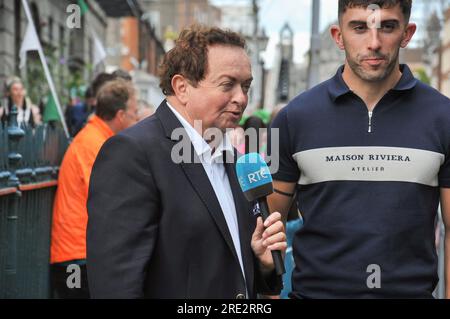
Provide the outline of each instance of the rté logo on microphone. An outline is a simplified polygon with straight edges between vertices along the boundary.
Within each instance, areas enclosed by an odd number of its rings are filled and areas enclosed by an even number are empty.
[[[250,184],[255,183],[257,183],[270,178],[271,176],[268,167],[260,167],[262,168],[256,171],[247,175],[248,181]]]

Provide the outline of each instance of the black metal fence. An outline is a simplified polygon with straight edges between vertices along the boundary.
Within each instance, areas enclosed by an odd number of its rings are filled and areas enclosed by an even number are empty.
[[[49,265],[52,205],[57,183],[57,175],[60,163],[68,145],[68,141],[61,128],[47,124],[36,128],[21,128],[17,126],[17,115],[14,109],[7,127],[0,127],[0,298],[50,298]]]

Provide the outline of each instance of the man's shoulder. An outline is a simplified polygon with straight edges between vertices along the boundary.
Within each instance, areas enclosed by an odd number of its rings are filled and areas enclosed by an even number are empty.
[[[95,148],[95,145],[99,143],[98,142],[99,140],[104,142],[103,137],[103,135],[100,129],[90,123],[87,123],[78,133],[74,138],[71,144],[71,147],[73,144],[73,147],[78,148]]]
[[[329,92],[329,86],[332,79],[329,79],[301,93],[291,100],[287,105],[282,111],[288,113],[288,118],[295,115],[300,113],[305,115],[317,112],[321,112],[325,108],[329,107],[332,103],[332,101]]]
[[[434,88],[420,81],[418,81],[414,91],[413,99],[412,103],[423,112],[435,118],[440,120],[437,122],[447,123],[443,125],[450,125],[450,98],[444,95]]]
[[[157,116],[153,115],[149,117],[122,131],[116,135],[125,136],[134,140],[147,143],[155,139],[160,139],[164,134],[161,124]]]
[[[165,137],[165,132],[160,121],[156,116],[153,115],[122,131],[113,136],[106,141],[105,147],[110,147],[107,145],[113,144],[120,148],[124,147],[124,148],[131,147],[130,150],[147,153],[148,150],[151,153],[158,153],[158,150],[164,149],[165,141],[167,140]]]
[[[444,105],[449,108],[450,104],[450,98],[446,96],[440,92],[436,89],[425,83],[421,81],[417,81],[417,84],[415,88],[417,95],[423,98],[427,99],[431,99],[436,102],[437,102],[438,105]]]

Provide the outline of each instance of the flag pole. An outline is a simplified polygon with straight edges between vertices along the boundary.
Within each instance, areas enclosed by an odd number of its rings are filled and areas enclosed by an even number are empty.
[[[70,140],[70,136],[61,107],[58,96],[56,92],[55,86],[48,67],[42,47],[38,39],[39,44],[38,47],[38,51],[42,65],[44,69],[44,72],[48,82],[50,90],[56,104],[58,113],[66,136]],[[37,38],[37,35],[34,23],[31,15],[27,0],[22,0],[22,2],[28,22],[32,29]]]

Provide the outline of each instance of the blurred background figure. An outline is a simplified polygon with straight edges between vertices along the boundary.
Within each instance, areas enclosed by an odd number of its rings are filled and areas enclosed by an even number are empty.
[[[147,102],[144,100],[140,99],[139,101],[138,99],[138,121],[140,121],[151,115],[155,112],[155,107],[151,104]]]
[[[0,107],[0,118],[3,126],[5,126],[7,122],[9,115],[13,105],[16,105],[18,113],[17,120],[19,125],[24,126],[29,126],[33,127],[33,128],[42,123],[40,111],[38,106],[34,105],[31,101],[26,95],[26,91],[23,84],[21,79],[17,77],[11,77],[6,80],[5,85],[5,102]]]
[[[138,109],[135,89],[131,83],[122,79],[115,79],[102,85],[97,94],[96,112],[88,121],[86,125],[76,136],[66,152],[61,165],[58,180],[58,186],[54,202],[51,244],[51,272],[52,292],[54,297],[66,299],[80,299],[89,298],[86,270],[86,230],[88,218],[86,205],[91,171],[97,155],[104,142],[113,135],[137,123],[137,113]],[[66,284],[68,276],[67,267],[75,264],[80,268],[81,278],[81,289],[70,289]]]
[[[126,71],[122,69],[118,69],[111,73],[114,78],[120,78],[131,82],[132,80],[132,76]]]
[[[273,109],[270,115],[270,123],[272,123],[272,122],[281,110],[283,108],[287,105],[285,104],[277,104]]]
[[[242,129],[248,134],[245,134],[245,144],[244,151],[246,154],[250,152],[257,152],[265,158],[267,146],[267,128],[268,122],[270,118],[270,114],[264,110],[258,110],[249,117],[243,120]],[[256,133],[256,141],[250,137]],[[242,151],[242,144],[240,147]],[[250,132],[254,129],[253,133]]]
[[[72,95],[70,102],[67,106],[66,111],[66,121],[71,136],[74,137],[85,125],[91,110],[88,104],[88,100],[94,98],[92,89],[90,86],[86,91],[84,95],[84,102],[76,95]]]
[[[72,136],[74,136],[83,128],[86,123],[96,112],[97,98],[98,93],[102,87],[107,83],[116,79],[121,79],[128,82],[132,83],[132,78],[130,74],[123,70],[119,69],[112,73],[102,72],[97,75],[91,83],[86,91],[85,96],[85,102],[81,105],[70,111],[70,105],[66,111],[66,117],[69,111],[73,117],[67,117],[67,122]],[[71,126],[72,122],[72,130],[70,130]]]

